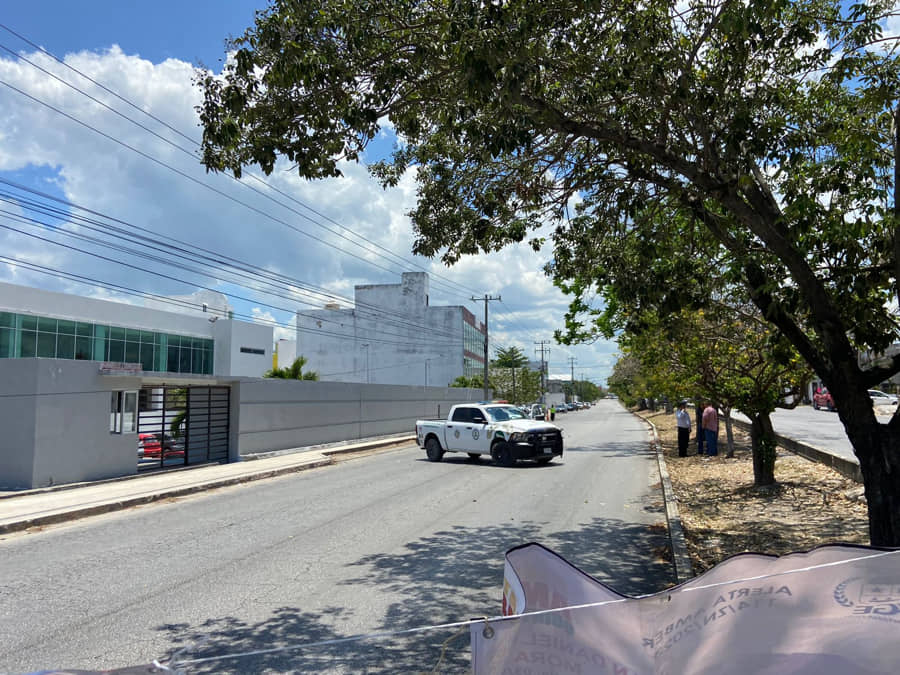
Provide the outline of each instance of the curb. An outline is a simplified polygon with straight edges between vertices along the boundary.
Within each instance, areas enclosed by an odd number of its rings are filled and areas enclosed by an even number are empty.
[[[659,469],[665,507],[667,524],[670,539],[677,584],[683,583],[694,576],[691,560],[688,550],[675,495],[667,469],[663,451],[655,425],[647,419],[639,418],[649,425],[653,436],[652,446],[655,451]]]
[[[304,463],[225,478],[214,479],[198,484],[162,490],[153,494],[118,500],[89,506],[75,507],[63,512],[29,518],[0,525],[0,534],[12,533],[43,525],[56,524],[89,516],[113,512],[136,506],[213,489],[284,475],[333,464],[334,460],[328,456],[321,459],[312,459]]]
[[[775,432],[775,439],[778,445],[791,452],[807,459],[830,467],[845,477],[862,484],[863,480],[859,464],[845,458],[834,455],[821,448],[806,444],[779,434]],[[751,425],[743,420],[732,417],[732,423],[749,433]]]

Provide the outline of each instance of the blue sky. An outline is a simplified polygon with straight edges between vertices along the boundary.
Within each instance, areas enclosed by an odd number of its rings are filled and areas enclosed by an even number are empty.
[[[0,55],[0,121],[0,179],[18,183],[126,223],[128,227],[216,251],[349,299],[355,284],[397,283],[402,270],[428,270],[432,275],[432,304],[461,304],[480,316],[483,308],[470,300],[472,295],[502,295],[503,301],[491,305],[491,331],[495,346],[518,346],[531,358],[537,341],[552,339],[553,330],[562,326],[567,301],[541,272],[550,250],[535,253],[526,245],[493,254],[466,258],[451,269],[411,255],[412,229],[405,215],[415,200],[415,185],[411,175],[395,189],[384,191],[360,165],[345,166],[345,178],[311,183],[300,180],[284,165],[264,180],[282,195],[251,179],[238,184],[226,176],[208,174],[190,154],[201,134],[194,109],[201,99],[190,81],[197,63],[220,71],[227,36],[238,36],[252,23],[254,11],[265,7],[263,0],[205,0],[134,2],[38,0],[5,4],[0,23],[64,61],[68,69],[1,27],[0,37]],[[104,261],[72,249],[94,250],[94,245],[33,224],[34,219],[56,226],[60,218],[27,210],[11,215],[12,205],[0,205],[0,254],[23,262],[17,266],[0,257],[0,280],[67,292],[141,302],[113,289],[35,271],[35,265],[154,294],[186,295],[199,288],[212,288],[226,294],[239,315],[277,323],[276,335],[291,338],[292,310],[320,306],[325,299],[288,290],[275,298],[257,286],[182,269],[174,272],[166,263],[119,255],[113,257],[127,265]],[[615,344],[602,342],[572,348],[551,344],[550,374],[569,374],[569,356],[576,357],[575,374],[603,385],[614,361]],[[36,64],[122,114],[115,113],[36,68]],[[70,70],[75,68],[126,100],[119,99]],[[374,149],[387,152],[393,140],[388,133]],[[130,104],[150,113],[168,126],[138,113]],[[35,197],[2,184],[1,189]],[[69,215],[86,213],[66,206]],[[125,117],[151,129],[152,135]],[[384,254],[385,248],[404,259]]]

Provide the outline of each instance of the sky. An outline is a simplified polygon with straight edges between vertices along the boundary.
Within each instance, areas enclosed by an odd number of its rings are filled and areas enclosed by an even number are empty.
[[[264,0],[200,0],[136,3],[106,0],[33,0],[27,3],[6,3],[0,18],[0,281],[93,297],[157,306],[147,295],[170,297],[205,291],[224,292],[238,319],[274,322],[276,337],[294,338],[292,314],[336,300],[347,306],[356,284],[399,283],[402,271],[429,271],[432,305],[463,305],[481,319],[484,305],[471,297],[501,296],[488,307],[492,348],[517,346],[530,358],[538,359],[536,342],[549,341],[549,374],[586,379],[604,387],[616,358],[616,344],[604,341],[570,347],[553,343],[553,331],[563,326],[568,301],[541,271],[552,250],[533,251],[526,243],[494,254],[465,257],[452,268],[412,254],[413,231],[406,214],[415,202],[415,184],[410,174],[395,188],[385,190],[358,164],[343,165],[344,178],[308,182],[280,164],[268,178],[250,168],[241,182],[224,175],[208,174],[193,154],[202,135],[196,111],[201,94],[191,81],[198,64],[219,72],[225,57],[225,39],[244,33]],[[231,259],[248,270],[238,278],[214,264],[200,266],[171,251],[202,251],[209,261]],[[283,279],[276,294],[261,282],[260,268]],[[388,152],[393,140],[388,134],[372,147],[375,153]]]

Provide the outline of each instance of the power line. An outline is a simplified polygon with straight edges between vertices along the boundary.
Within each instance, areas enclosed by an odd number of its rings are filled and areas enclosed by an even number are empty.
[[[231,264],[235,259],[200,247],[196,249],[211,256],[211,257],[187,251],[191,245],[172,238],[167,238],[187,248],[174,247],[156,238],[144,237],[97,220],[67,213],[40,203],[24,199],[17,195],[0,191],[0,201],[6,193],[14,203],[27,205],[31,209],[50,215],[78,220],[82,227],[92,228],[84,223],[99,225],[102,228],[113,231],[119,238],[135,238],[147,248],[156,248],[141,242],[149,242],[165,247],[167,255],[188,259],[200,258],[202,264],[211,264],[218,268],[222,266],[231,267],[245,271],[251,271],[254,275],[292,286],[299,286],[301,290],[294,292],[305,293],[311,297],[318,296],[353,304],[361,315],[365,315],[367,309],[370,316],[378,316],[384,323],[413,328],[434,330],[429,326],[399,318],[386,318],[381,307],[345,298],[334,293],[248,263],[237,261],[237,265]],[[29,193],[38,195],[125,225],[139,231],[150,232],[148,230],[75,204],[0,178],[0,183],[11,185]],[[301,300],[291,295],[288,299],[314,306],[313,302]],[[145,253],[131,252],[138,257],[148,257]],[[213,275],[192,270],[190,271],[219,279]],[[34,219],[28,219],[42,225],[48,225]],[[170,265],[169,261],[154,260]],[[98,242],[102,245],[113,246],[104,242]],[[451,333],[439,333],[451,337]],[[84,237],[70,233],[69,236]],[[306,288],[314,289],[311,293]],[[202,263],[203,259],[209,263]]]
[[[322,218],[351,233],[355,237],[362,240],[398,260],[401,264],[410,265],[446,281],[446,283],[469,292],[475,292],[463,285],[433,272],[414,262],[408,261],[394,252],[361,235],[294,197],[252,174],[247,174],[254,180]],[[79,88],[15,52],[1,43],[0,47],[18,59],[25,62],[120,117],[128,121],[194,159],[199,159],[197,154],[180,146]],[[126,98],[115,92],[41,47],[1,23],[1,27],[33,47],[125,103],[134,109],[139,111],[171,130],[194,145],[199,146],[199,142],[182,133],[159,118],[144,110]],[[385,256],[322,224],[243,182],[233,175],[226,174],[241,185],[306,219],[315,225],[367,251],[385,258]],[[32,97],[35,101],[65,115],[52,106]],[[341,249],[337,249],[350,255],[355,255]],[[457,293],[460,291],[450,290]]]

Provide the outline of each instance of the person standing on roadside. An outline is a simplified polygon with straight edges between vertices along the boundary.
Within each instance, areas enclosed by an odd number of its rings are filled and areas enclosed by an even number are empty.
[[[711,401],[707,401],[706,407],[704,408],[702,418],[702,426],[706,443],[706,453],[709,457],[717,455],[718,415],[715,407]]]
[[[690,415],[687,410],[687,402],[683,400],[679,404],[676,413],[676,421],[678,433],[678,457],[687,457],[687,450],[690,437],[691,425]]]
[[[550,410],[550,419],[551,421],[555,421],[556,411],[555,405],[551,405]]]

